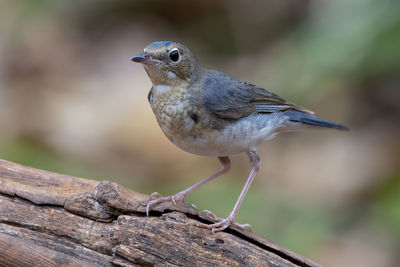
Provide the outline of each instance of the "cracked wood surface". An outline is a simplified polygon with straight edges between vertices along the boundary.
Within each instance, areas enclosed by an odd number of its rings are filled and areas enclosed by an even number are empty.
[[[112,182],[106,181],[102,182],[53,173],[24,166],[0,159],[0,266],[25,266],[34,264],[36,266],[319,266],[313,262],[274,244],[250,231],[241,231],[232,227],[222,232],[212,234],[210,230],[202,229],[195,226],[197,222],[210,223],[214,220],[187,203],[181,203],[176,206],[170,203],[165,203],[155,206],[149,217],[145,216],[145,209],[149,196],[132,191]]]

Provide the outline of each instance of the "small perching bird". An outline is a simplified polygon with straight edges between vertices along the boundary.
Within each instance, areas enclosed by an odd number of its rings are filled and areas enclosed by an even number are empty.
[[[172,196],[162,197],[149,201],[146,208],[147,216],[153,206],[163,202],[171,201],[175,203],[183,200],[191,192],[207,182],[227,172],[231,166],[229,156],[237,153],[246,152],[250,159],[251,170],[244,187],[233,209],[227,218],[223,219],[217,218],[218,222],[213,224],[200,224],[200,227],[210,229],[214,232],[224,230],[233,223],[243,199],[260,167],[261,161],[256,149],[259,144],[273,137],[280,132],[299,129],[308,126],[333,128],[343,130],[348,130],[345,126],[315,117],[311,111],[288,102],[284,100],[277,95],[264,89],[237,79],[222,72],[202,67],[187,47],[179,43],[167,41],[160,41],[152,43],[145,48],[144,53],[131,57],[134,62],[142,63],[153,85],[148,95],[148,99],[160,127],[169,140],[185,151],[200,155],[217,157],[223,167],[206,178],[186,189]]]

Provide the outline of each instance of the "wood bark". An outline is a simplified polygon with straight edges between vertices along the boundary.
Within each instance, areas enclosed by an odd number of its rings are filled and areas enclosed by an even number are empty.
[[[49,172],[24,166],[0,159],[0,266],[178,266],[319,266],[313,262],[274,244],[250,231],[241,231],[233,227],[218,233],[196,227],[196,222],[210,223],[215,221],[207,213],[201,212],[188,203],[180,203],[176,205],[165,203],[155,206],[149,217],[145,215],[145,208],[150,196],[135,192],[109,181],[96,181]]]

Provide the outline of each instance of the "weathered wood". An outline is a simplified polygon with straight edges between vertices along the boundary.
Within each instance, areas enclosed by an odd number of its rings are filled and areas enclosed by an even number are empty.
[[[216,233],[194,226],[199,222],[213,222],[213,218],[199,211],[189,204],[183,203],[176,206],[169,203],[158,204],[149,217],[145,216],[145,208],[149,196],[129,190],[115,183],[107,181],[100,182],[48,172],[27,167],[0,159],[0,266],[28,266],[34,264],[38,266],[212,266],[319,266],[309,260],[278,246],[251,232],[230,228],[223,232]]]

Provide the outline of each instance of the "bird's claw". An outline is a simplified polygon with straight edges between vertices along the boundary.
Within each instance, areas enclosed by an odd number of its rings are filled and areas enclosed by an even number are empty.
[[[251,232],[252,231],[252,227],[251,225],[247,223],[245,224],[241,224],[234,222],[233,225],[237,228],[238,228],[243,231],[247,231]]]
[[[214,220],[218,221],[218,222],[222,220],[222,218],[217,217],[212,211],[208,210],[204,210],[201,212],[207,215],[207,216]]]
[[[157,199],[157,198],[161,198],[163,196],[161,194],[157,192],[153,192],[150,196],[150,200]]]
[[[171,200],[175,206],[176,205],[177,205],[175,200],[175,196],[171,196]]]
[[[248,224],[239,224],[234,221],[236,216],[230,215],[224,219],[218,217],[212,212],[208,210],[201,211],[217,223],[209,224],[197,223],[196,226],[200,228],[208,229],[212,231],[212,233],[223,231],[229,227],[230,227],[244,231],[251,231],[251,226]],[[149,216],[150,211],[152,207],[158,204],[165,202],[171,202],[175,205],[177,205],[177,202],[183,202],[185,195],[178,193],[172,196],[162,197],[159,193],[155,192],[150,195],[150,200],[146,206],[146,215]]]
[[[204,210],[202,212],[204,213],[208,216],[213,220],[217,222],[218,223],[210,224],[211,225],[203,224],[199,224],[197,225],[201,228],[211,229],[213,233],[224,230],[228,227],[230,226],[233,228],[238,229],[244,231],[252,231],[252,228],[250,224],[241,224],[234,222],[234,218],[232,216],[228,216],[228,218],[224,219],[218,217],[212,212],[208,210]],[[220,224],[224,224],[224,226],[220,228]]]
[[[184,202],[184,196],[181,194],[172,195],[172,196],[163,197],[157,192],[155,192],[150,195],[150,201],[147,203],[146,208],[146,215],[149,216],[150,211],[153,206],[163,202],[172,202],[176,206],[178,201]]]
[[[218,218],[220,221],[216,223],[212,224],[206,224],[200,223],[196,224],[197,227],[211,230],[213,234],[214,233],[219,232],[224,230],[230,226],[234,223],[234,218],[230,216],[228,216],[228,217],[224,219]]]

